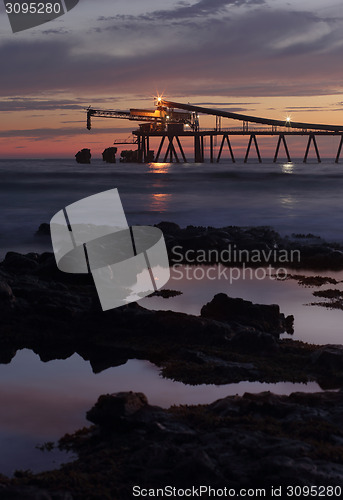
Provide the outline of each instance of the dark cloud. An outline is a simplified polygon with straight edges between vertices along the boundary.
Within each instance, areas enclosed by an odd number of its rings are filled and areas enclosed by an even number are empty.
[[[0,111],[4,112],[9,111],[21,111],[44,110],[48,110],[48,111],[61,109],[66,110],[79,110],[84,109],[85,105],[77,104],[78,101],[84,103],[84,100],[45,100],[41,100],[33,98],[18,97],[15,97],[4,100],[0,100]]]
[[[248,102],[203,102],[193,102],[190,104],[201,106],[234,106],[241,105],[249,106],[252,104],[260,104],[255,102],[254,103]]]
[[[49,29],[41,31],[42,34],[45,35],[65,35],[71,32],[63,28],[58,28],[60,29]]]
[[[342,108],[333,108],[324,106],[320,106],[316,107],[317,106],[302,107],[299,106],[295,107],[287,107],[284,109],[293,113],[300,113],[305,111],[308,112],[318,112],[318,110],[323,111],[338,111],[342,112]]]
[[[140,19],[153,20],[162,20],[185,19],[208,16],[210,14],[216,14],[225,12],[228,7],[236,7],[256,5],[261,5],[265,4],[265,0],[201,0],[193,5],[185,4],[179,4],[174,10],[157,10],[145,15],[139,16]]]
[[[85,130],[86,126],[86,122],[84,128],[60,128],[56,129],[52,128],[39,128],[35,129],[13,130],[6,130],[0,131],[0,138],[25,138],[37,141],[37,140],[56,139],[63,137],[74,136],[80,134],[86,135],[89,138],[95,135],[103,134],[128,133],[132,128],[119,127],[107,128],[101,128],[97,127],[90,132]]]
[[[0,93],[4,96],[13,95],[18,97],[25,87],[25,95],[67,90],[82,95],[87,94],[88,102],[75,101],[50,103],[58,109],[78,111],[85,105],[103,102],[102,94],[131,94],[150,97],[156,90],[163,91],[171,98],[201,96],[229,96],[307,95],[341,93],[342,85],[341,70],[340,24],[327,26],[325,22],[312,13],[267,9],[262,4],[261,8],[250,10],[241,16],[235,16],[235,20],[202,18],[198,23],[197,16],[193,16],[193,25],[181,20],[177,27],[133,17],[125,22],[104,23],[103,31],[88,44],[87,38],[55,38],[31,42],[11,39],[0,46],[0,63],[3,70],[0,75]],[[173,13],[190,8],[209,9],[211,4],[214,11],[235,2],[202,0],[191,6],[177,6]],[[45,98],[38,102],[19,102],[12,104],[27,109],[46,109]],[[116,106],[112,99],[110,107]],[[10,106],[2,101],[1,106]]]

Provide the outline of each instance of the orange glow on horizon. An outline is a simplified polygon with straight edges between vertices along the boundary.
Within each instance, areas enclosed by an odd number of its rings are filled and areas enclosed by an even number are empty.
[[[72,158],[81,148],[91,148],[92,158],[101,158],[101,154],[104,149],[113,145],[114,141],[124,141],[137,126],[128,120],[95,118],[92,123],[92,130],[86,130],[86,109],[90,99],[85,96],[85,105],[78,109],[60,109],[57,104],[53,111],[47,109],[8,111],[3,111],[3,119],[0,125],[0,158]],[[191,100],[199,105],[221,109],[231,109],[235,112],[266,118],[277,119],[288,113],[285,117],[285,125],[290,124],[288,119],[301,122],[343,125],[343,107],[340,103],[343,99],[342,94],[323,96],[299,96],[257,97],[245,98],[244,104],[241,97],[214,96],[192,96]],[[125,109],[146,107],[139,96],[118,96],[112,100],[118,104],[112,104],[106,96],[102,102],[100,96],[95,107],[103,109]],[[39,96],[31,96],[32,100],[53,105],[63,98],[69,103],[75,98],[80,102],[80,97],[69,94],[55,94],[40,100]],[[215,117],[200,115],[200,125],[201,129],[213,129],[215,125]],[[264,156],[272,156],[275,150],[274,141],[258,139],[259,145],[265,145]],[[240,128],[240,123],[227,119],[222,119],[222,129]],[[234,138],[232,141],[238,153],[246,147],[244,138]],[[192,156],[192,143],[182,139],[182,144],[188,156]],[[333,139],[327,138],[327,146],[323,145],[323,155],[327,151],[330,156]],[[295,155],[302,154],[304,146],[294,140]],[[189,102],[189,96],[176,98],[181,102]],[[155,103],[164,97],[159,91],[155,97]],[[158,164],[159,173],[166,172],[165,168]],[[119,158],[121,150],[128,147],[119,146],[117,156]],[[156,138],[152,147],[156,151],[158,146]],[[130,149],[137,148],[132,145]]]

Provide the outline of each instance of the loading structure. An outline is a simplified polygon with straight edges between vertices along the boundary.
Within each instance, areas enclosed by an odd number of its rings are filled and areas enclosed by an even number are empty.
[[[292,162],[286,139],[287,136],[307,136],[307,142],[303,162],[307,161],[312,142],[314,147],[317,161],[321,162],[316,136],[336,136],[340,137],[337,153],[334,162],[338,163],[343,145],[343,126],[297,122],[289,119],[283,120],[278,120],[247,115],[238,113],[175,102],[160,97],[155,100],[155,110],[135,109],[124,111],[104,110],[88,108],[87,113],[87,128],[91,130],[91,117],[128,119],[141,122],[138,129],[132,132],[137,144],[137,157],[139,162],[151,161],[152,157],[155,162],[188,162],[181,142],[182,138],[192,138],[194,144],[192,161],[201,163],[205,161],[205,139],[209,138],[209,160],[219,162],[222,156],[224,147],[227,146],[232,162],[236,161],[230,139],[231,136],[245,136],[249,137],[244,162],[248,161],[252,145],[254,146],[259,162],[263,162],[257,140],[257,136],[277,136],[277,142],[273,162],[277,161],[281,145],[283,145],[288,162]],[[199,125],[199,115],[215,116],[216,124],[214,129],[200,130]],[[221,129],[221,118],[228,118],[236,121],[241,125],[228,129]],[[150,142],[152,138],[161,138],[155,155],[150,149]],[[219,149],[215,147],[218,137],[220,141]],[[264,128],[251,128],[257,125]]]

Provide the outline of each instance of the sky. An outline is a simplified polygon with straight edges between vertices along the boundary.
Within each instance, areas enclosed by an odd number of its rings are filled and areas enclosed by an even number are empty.
[[[298,121],[343,125],[343,17],[341,2],[330,0],[186,0],[179,1],[166,0],[80,0],[78,5],[67,14],[39,27],[13,34],[2,1],[0,5],[0,157],[72,157],[81,147],[90,147],[94,156],[99,156],[104,148],[112,145],[113,141],[129,137],[134,125],[125,120],[94,119],[92,131],[86,130],[86,107],[127,110],[132,107],[153,108],[153,96],[160,92],[171,100],[236,111],[252,115],[281,119],[289,115]],[[203,118],[200,126],[214,126],[213,119]]]

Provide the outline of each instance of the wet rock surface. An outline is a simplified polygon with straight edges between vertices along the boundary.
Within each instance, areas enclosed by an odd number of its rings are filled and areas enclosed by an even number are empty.
[[[203,307],[201,317],[168,311],[151,311],[135,303],[103,313],[90,276],[61,273],[56,266],[54,256],[49,253],[40,254],[32,253],[24,255],[10,251],[0,265],[0,303],[2,318],[2,327],[0,333],[0,362],[9,363],[18,349],[29,348],[39,355],[42,361],[68,358],[76,352],[90,363],[96,373],[112,366],[123,364],[129,359],[146,359],[159,366],[163,376],[190,384],[212,383],[217,384],[233,383],[243,380],[272,382],[317,380],[323,387],[339,387],[343,380],[343,369],[339,361],[343,347],[335,347],[335,371],[325,359],[332,355],[330,346],[319,347],[280,338],[282,332],[292,332],[293,316],[285,317],[276,305],[259,305],[223,294],[219,294]],[[321,354],[314,362],[313,353],[319,350]]]
[[[13,481],[52,489],[58,487],[70,492],[75,500],[113,498],[119,500],[131,498],[134,484],[146,488],[156,488],[170,485],[180,488],[204,485],[220,488],[265,488],[268,499],[271,486],[343,485],[343,435],[341,427],[343,416],[343,392],[339,391],[313,394],[294,393],[289,396],[277,396],[267,392],[259,394],[246,394],[242,397],[230,396],[207,405],[173,407],[167,410],[149,405],[144,394],[124,393],[101,396],[95,405],[88,413],[88,418],[97,425],[63,437],[58,444],[60,448],[75,451],[78,456],[78,461],[62,466],[60,470],[23,477]]]
[[[266,226],[254,227],[244,227],[228,226],[220,228],[209,227],[189,226],[181,229],[177,224],[169,222],[162,222],[156,225],[163,231],[170,257],[171,262],[182,263],[190,263],[187,255],[199,260],[198,264],[210,263],[221,263],[227,266],[240,266],[247,264],[252,267],[264,264],[280,264],[284,267],[316,269],[331,269],[336,270],[343,269],[343,246],[336,243],[328,243],[320,238],[306,239],[283,237],[270,227]]]
[[[83,149],[77,152],[75,156],[76,162],[82,164],[90,164],[91,162],[91,156],[90,149],[86,148],[83,148]]]
[[[50,492],[44,488],[44,490],[33,486],[26,486],[22,487],[18,486],[3,485],[2,486],[0,482],[0,496],[1,500],[73,500],[72,495],[68,492]]]
[[[233,488],[260,487],[268,489],[272,485],[343,485],[343,392],[339,391],[314,394],[295,393],[287,397],[264,393],[257,395],[231,396],[207,405],[173,407],[167,410],[149,404],[144,393],[104,394],[86,414],[93,426],[61,438],[59,448],[77,453],[79,459],[54,471],[35,474],[24,471],[11,480],[0,475],[0,498],[16,500],[95,500],[132,498],[132,485],[150,488],[170,485],[182,488],[203,484],[221,488],[228,486]],[[51,253],[22,255],[11,251],[0,265],[0,306],[2,325],[0,332],[0,363],[9,363],[19,349],[30,348],[44,361],[68,357],[76,352],[91,363],[94,373],[123,363],[132,358],[149,360],[159,366],[164,376],[191,384],[224,384],[243,380],[276,382],[316,380],[324,389],[339,389],[343,383],[343,347],[339,345],[314,346],[279,337],[282,332],[292,332],[293,318],[284,316],[277,305],[264,306],[218,293],[203,309],[200,317],[169,311],[149,311],[136,303],[106,312],[102,311],[90,276],[60,273]],[[188,228],[184,230],[172,223],[162,223],[170,255],[175,244],[181,245],[184,255],[187,250],[227,248],[230,243],[244,249],[294,248],[295,243],[282,238],[269,228]],[[310,246],[305,239],[302,267],[340,268],[342,264],[340,250],[319,242]],[[41,233],[49,234],[45,225]]]
[[[174,222],[163,221],[155,226],[160,228],[164,235],[171,264],[216,264],[220,263],[226,266],[233,266],[238,267],[244,264],[254,267],[269,264],[279,264],[283,267],[298,269],[343,270],[343,246],[337,243],[329,243],[319,237],[307,238],[298,238],[297,235],[283,237],[272,228],[268,226],[246,227],[228,226],[220,228],[196,226],[189,226],[182,228]]]
[[[116,158],[117,148],[115,147],[109,147],[104,150],[102,154],[103,161],[107,163],[116,163]]]
[[[286,317],[280,313],[280,308],[277,304],[269,305],[253,304],[252,302],[237,298],[228,297],[225,293],[221,293],[214,296],[212,301],[203,306],[201,310],[201,316],[229,323],[234,322],[257,328],[278,338],[280,333],[293,333],[293,327],[294,317],[290,316]]]

